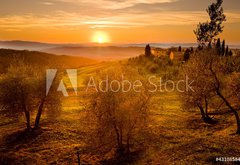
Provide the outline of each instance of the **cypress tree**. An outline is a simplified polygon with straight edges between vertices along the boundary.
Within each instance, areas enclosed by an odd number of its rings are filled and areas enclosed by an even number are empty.
[[[186,62],[189,60],[191,51],[192,50],[188,49],[184,52],[184,59],[182,59]]]
[[[223,40],[222,45],[222,50],[221,51],[223,57],[225,54],[225,40]]]
[[[229,47],[228,46],[226,47],[225,56],[227,56],[229,55]]]
[[[182,47],[180,46],[179,45],[178,51],[181,52],[182,51]]]
[[[216,44],[216,49],[219,56],[221,53],[221,42],[219,37]]]
[[[149,44],[147,46],[146,44],[145,51],[145,55],[146,57],[150,57],[152,53],[151,52],[151,48]]]

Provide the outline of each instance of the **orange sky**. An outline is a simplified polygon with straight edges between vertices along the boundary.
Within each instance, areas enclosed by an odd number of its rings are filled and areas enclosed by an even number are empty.
[[[112,43],[132,43],[155,42],[169,42],[173,43],[178,42],[196,42],[193,32],[199,22],[207,21],[208,17],[205,8],[215,0],[204,0],[200,1],[192,0],[106,0],[97,0],[90,2],[87,0],[40,0],[36,1],[30,0],[15,0],[1,0],[0,5],[0,40],[25,40],[56,43],[82,43],[97,42],[101,40]],[[235,44],[240,44],[240,9],[239,1],[235,0],[225,0],[223,4],[227,18],[225,25],[224,33],[220,36],[228,41],[228,43]]]

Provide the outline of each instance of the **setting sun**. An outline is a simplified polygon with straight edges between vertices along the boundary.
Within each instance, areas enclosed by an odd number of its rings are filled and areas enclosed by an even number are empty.
[[[103,38],[101,36],[99,37],[98,38],[98,43],[100,43],[100,44],[104,42]]]
[[[92,42],[102,44],[102,43],[106,43],[110,42],[110,40],[109,36],[106,32],[102,31],[97,31],[93,33],[92,38]]]

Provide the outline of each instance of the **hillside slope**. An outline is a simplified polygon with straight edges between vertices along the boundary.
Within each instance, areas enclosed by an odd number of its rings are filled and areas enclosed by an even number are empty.
[[[80,57],[67,56],[63,55],[59,56],[59,55],[50,54],[36,51],[18,50],[4,49],[0,49],[0,72],[4,72],[6,69],[10,64],[12,60],[16,59],[20,59],[24,61],[25,63],[33,65],[55,65],[72,68],[77,68],[79,67],[93,64],[98,62],[96,60]]]

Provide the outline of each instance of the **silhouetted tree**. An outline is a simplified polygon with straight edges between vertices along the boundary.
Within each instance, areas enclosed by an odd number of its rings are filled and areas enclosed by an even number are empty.
[[[185,62],[189,60],[190,56],[190,52],[191,52],[188,48],[184,53],[184,60]]]
[[[229,56],[233,56],[233,53],[231,49],[228,54]]]
[[[221,33],[222,33],[224,26],[222,26],[222,24],[225,20],[226,22],[226,16],[224,15],[222,6],[223,0],[217,0],[217,2],[215,3],[213,3],[208,7],[207,12],[208,13],[210,18],[210,22],[208,21],[204,23],[199,23],[196,30],[194,30],[194,32],[197,38],[199,45],[205,46],[212,42],[213,39]]]
[[[180,46],[179,45],[178,51],[181,52],[182,51],[182,47]]]
[[[228,46],[226,47],[225,56],[228,56],[229,52],[229,47]]]
[[[152,55],[151,50],[151,48],[149,44],[147,46],[146,44],[145,51],[145,55],[146,57],[150,57]]]
[[[221,55],[221,41],[219,37],[216,44],[216,46],[217,54],[220,55]]]
[[[223,40],[222,44],[222,48],[221,52],[222,54],[220,55],[224,56],[225,54],[225,40]]]

